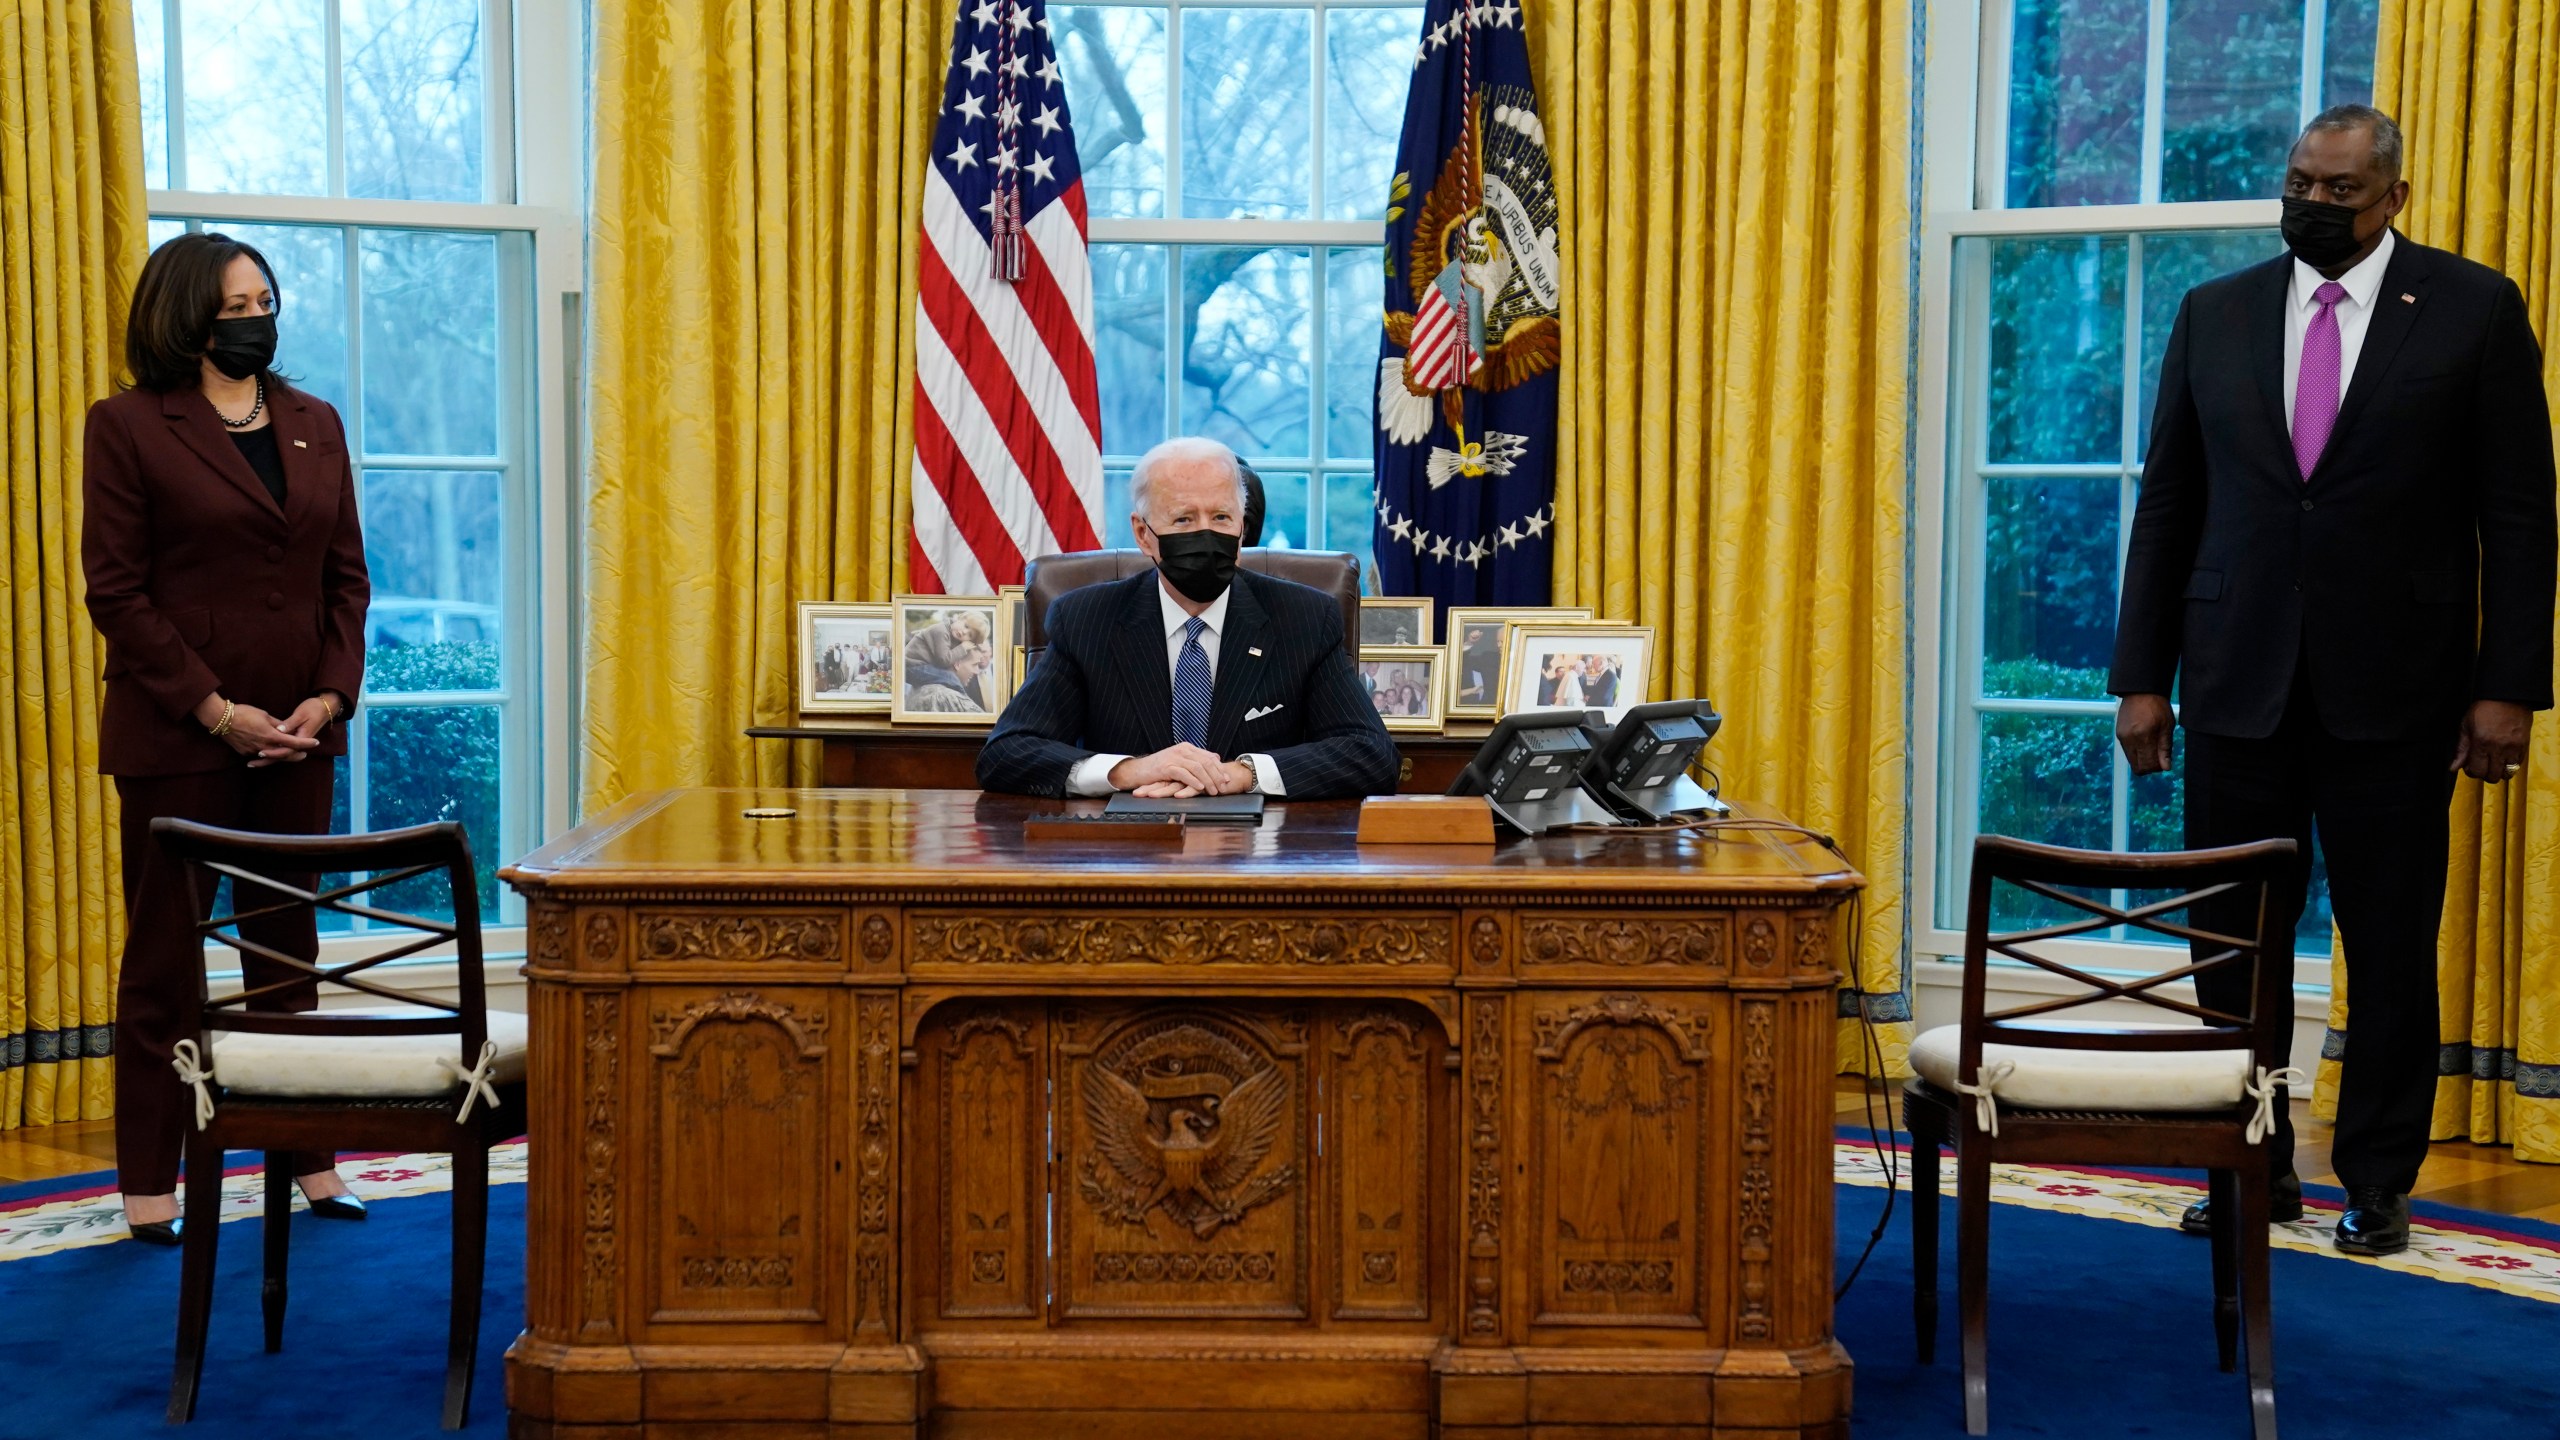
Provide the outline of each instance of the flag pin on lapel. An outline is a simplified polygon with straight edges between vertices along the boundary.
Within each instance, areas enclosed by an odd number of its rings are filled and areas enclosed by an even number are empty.
[[[303,440],[298,439],[293,442],[296,448],[307,448],[307,442]]]
[[[2400,297],[2404,303],[2414,304],[2416,299],[2415,294],[2404,292]]]
[[[1250,646],[1248,650],[1249,655],[1256,657],[1262,656],[1263,652],[1261,648],[1257,646]]]

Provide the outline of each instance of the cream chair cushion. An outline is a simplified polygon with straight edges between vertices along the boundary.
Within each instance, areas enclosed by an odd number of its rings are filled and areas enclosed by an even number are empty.
[[[1987,1043],[1983,1048],[1982,1066],[1987,1073],[2003,1060],[2015,1067],[1992,1084],[1995,1099],[2004,1106],[2042,1110],[2164,1112],[2213,1110],[2243,1102],[2254,1056],[2248,1049],[2177,1052],[2135,1052],[2055,1049]],[[1960,1026],[1950,1024],[1928,1030],[1915,1038],[1908,1053],[1913,1069],[1930,1083],[1953,1094],[1958,1076]],[[2047,1021],[2036,1028],[2058,1031],[2122,1029],[2170,1030],[2188,1027],[2154,1022],[2087,1022]]]
[[[213,1080],[228,1091],[251,1095],[383,1097],[433,1096],[455,1091],[461,1082],[452,1066],[468,1067],[477,1057],[463,1054],[459,1038],[452,1034],[322,1037],[211,1030]],[[528,1031],[525,1015],[491,1010],[486,1015],[488,1039],[497,1047],[490,1082],[503,1085],[524,1078]],[[417,1007],[384,1008],[332,1013],[380,1017],[429,1016],[441,1013]]]

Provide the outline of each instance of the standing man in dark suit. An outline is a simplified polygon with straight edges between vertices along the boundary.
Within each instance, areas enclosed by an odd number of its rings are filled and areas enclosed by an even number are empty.
[[[2196,287],[2183,301],[2163,359],[2151,443],[2127,553],[2110,691],[2121,697],[2116,733],[2137,775],[2168,768],[2173,725],[2186,728],[2185,841],[2197,847],[2292,836],[2303,860],[2275,900],[2277,931],[2290,935],[2303,909],[2314,826],[2327,860],[2353,1006],[2332,1156],[2349,1196],[2335,1244],[2354,1254],[2391,1254],[2407,1246],[2408,1199],[2428,1145],[2439,1047],[2435,960],[2448,857],[2447,808],[2456,771],[2499,784],[2522,768],[2532,711],[2551,707],[2555,555],[2554,463],[2539,357],[2517,286],[2493,270],[2395,235],[2389,224],[2407,202],[2399,127],[2369,106],[2336,106],[2314,119],[2290,154],[2283,201],[2287,255]],[[2269,1149],[2276,1219],[2300,1218],[2290,1122],[2280,1097]],[[2207,1007],[2245,1014],[2248,976],[2228,965],[2197,977]],[[2252,934],[2256,916],[2207,903],[2194,918],[2209,931]]]
[[[1126,580],[1086,587],[1058,597],[1045,619],[1049,645],[983,747],[975,771],[983,789],[1040,795],[1183,797],[1256,791],[1273,797],[1332,798],[1390,792],[1397,777],[1398,755],[1353,670],[1338,602],[1312,588],[1235,568],[1247,506],[1241,466],[1230,450],[1213,440],[1185,438],[1166,441],[1140,459],[1132,478],[1130,523],[1138,546],[1157,567]]]

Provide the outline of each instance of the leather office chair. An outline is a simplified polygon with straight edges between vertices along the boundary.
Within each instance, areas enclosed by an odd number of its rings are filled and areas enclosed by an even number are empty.
[[[1030,560],[1026,569],[1025,634],[1020,641],[1027,653],[1036,655],[1046,646],[1045,615],[1049,604],[1068,591],[1088,585],[1120,580],[1152,567],[1144,553],[1134,548],[1047,555]],[[1240,553],[1239,568],[1305,585],[1334,596],[1342,609],[1346,648],[1355,658],[1360,648],[1360,570],[1357,558],[1346,552],[1290,549],[1246,548]]]

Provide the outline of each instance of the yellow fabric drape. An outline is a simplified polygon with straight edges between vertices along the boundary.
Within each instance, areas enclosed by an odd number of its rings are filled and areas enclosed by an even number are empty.
[[[0,683],[10,702],[0,721],[0,1129],[111,1115],[112,1063],[106,1058],[122,924],[114,793],[95,765],[102,650],[84,609],[79,553],[81,451],[85,413],[121,376],[125,305],[147,249],[137,73],[128,0],[0,0],[0,334],[0,377],[7,389],[0,424],[6,479],[11,635],[0,651]]]
[[[2399,224],[2410,237],[2497,268],[2521,287],[2532,328],[2543,343],[2544,386],[2560,412],[2560,0],[2383,0],[2374,103],[2403,126],[2412,199]],[[2452,1072],[2439,1079],[2432,1136],[2513,1145],[2518,1159],[2560,1163],[2560,722],[2548,713],[2536,716],[2525,772],[2496,788],[2460,778],[2452,808],[2452,860],[2439,942],[2440,1034]],[[2343,961],[2334,955],[2330,1054],[2349,1020]],[[2339,1063],[2323,1056],[2313,1113],[2333,1118]]]
[[[807,599],[884,599],[904,582],[915,271],[914,227],[953,15],[952,0],[658,0],[596,7],[590,330],[590,479],[584,795],[590,812],[638,789],[681,784],[815,783],[814,757],[742,739],[743,727],[792,716],[793,605]]]
[[[1767,801],[1837,839],[1867,875],[1858,986],[1884,1016],[1888,1068],[1899,1074],[1910,1028],[1900,1006],[1906,833],[1905,553],[1911,104],[1909,6],[1825,0],[1552,0],[1533,11],[1532,52],[1553,144],[1566,253],[1555,598],[1656,627],[1658,694],[1710,696],[1727,719],[1713,751],[1727,793]],[[1841,1026],[1842,1068],[1866,1070],[1858,1027]]]

